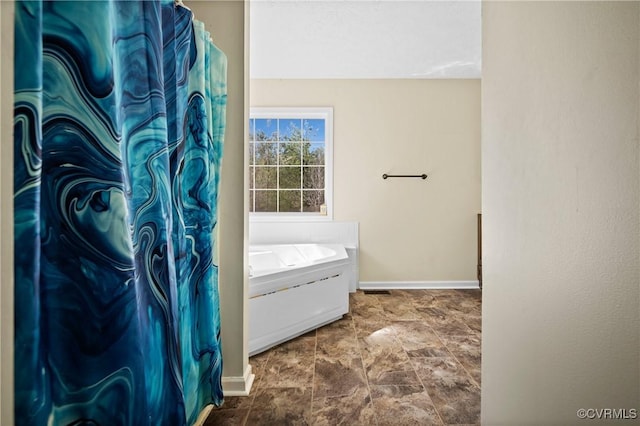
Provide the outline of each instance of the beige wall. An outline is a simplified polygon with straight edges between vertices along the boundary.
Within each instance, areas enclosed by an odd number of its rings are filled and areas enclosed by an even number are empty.
[[[580,424],[576,411],[581,408],[640,409],[640,366],[639,185],[638,138],[639,88],[639,2],[490,2],[483,3],[482,158],[483,215],[485,224],[484,255],[482,400],[482,424]]]
[[[250,102],[252,107],[277,106],[334,106],[334,216],[336,220],[360,222],[360,281],[391,281],[474,280],[476,276],[476,215],[480,211],[480,81],[475,80],[266,80],[251,80]],[[382,179],[382,173],[397,174],[429,174],[428,179]]]
[[[0,205],[0,367],[0,425],[14,425],[13,412],[14,391],[13,368],[14,315],[13,294],[13,158],[13,64],[14,39],[13,35],[14,3],[7,1],[0,1],[0,39],[1,43],[0,70]]]
[[[248,275],[244,267],[246,238],[248,196],[244,190],[245,184],[245,157],[244,153],[245,135],[248,123],[246,97],[247,73],[245,67],[245,2],[232,0],[226,1],[189,1],[185,3],[193,11],[196,18],[204,23],[215,44],[224,51],[228,59],[228,90],[227,121],[221,182],[219,229],[220,246],[219,260],[220,258],[219,281],[223,359],[223,386],[226,394],[244,389],[244,377],[248,367],[247,301],[245,296],[248,283],[247,279]]]

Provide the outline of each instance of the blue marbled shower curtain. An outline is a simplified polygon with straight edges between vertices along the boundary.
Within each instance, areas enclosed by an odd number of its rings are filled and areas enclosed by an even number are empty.
[[[226,91],[226,59],[188,9],[167,1],[103,1],[16,1],[15,32],[15,83],[14,158],[15,180],[15,416],[17,424],[192,425],[204,405],[222,403],[217,253],[217,203],[225,123]]]

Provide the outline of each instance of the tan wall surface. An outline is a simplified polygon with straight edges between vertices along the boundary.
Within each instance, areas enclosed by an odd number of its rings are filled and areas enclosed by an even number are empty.
[[[14,5],[14,1],[0,1],[0,38],[1,42],[0,73],[0,213],[0,283],[0,390],[1,397],[0,404],[0,425],[14,425],[13,413],[14,397],[13,363],[14,345],[14,315],[13,284],[14,280],[13,265],[13,130],[13,97]]]
[[[377,281],[475,280],[476,276],[476,214],[480,212],[480,81],[475,80],[266,80],[251,80],[250,102],[252,107],[283,106],[332,106],[334,110],[334,219],[360,222],[360,281]],[[428,179],[382,179],[382,173],[397,174],[429,174]]]
[[[247,277],[244,266],[245,250],[245,232],[247,216],[245,205],[245,160],[244,151],[247,107],[245,100],[245,2],[231,0],[227,1],[189,1],[185,3],[194,13],[195,18],[203,22],[210,33],[215,44],[224,51],[228,59],[228,87],[227,122],[221,179],[219,221],[220,254],[219,286],[220,296],[222,345],[223,351],[223,380],[227,377],[237,378],[244,375],[248,362],[248,346],[246,297]]]
[[[483,4],[482,152],[483,168],[484,267],[482,374],[482,423],[487,425],[540,424],[586,424],[577,416],[578,409],[627,409],[640,409],[640,364],[639,187],[638,178],[639,46],[639,2],[489,2]],[[590,423],[603,424],[605,419],[594,417]],[[638,419],[621,423],[638,424]]]

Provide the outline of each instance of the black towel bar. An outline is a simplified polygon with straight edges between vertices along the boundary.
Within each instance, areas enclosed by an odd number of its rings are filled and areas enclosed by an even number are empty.
[[[418,178],[425,179],[429,176],[427,174],[415,175],[397,175],[383,174],[382,177],[383,179],[392,178],[397,178],[395,177],[404,178]]]

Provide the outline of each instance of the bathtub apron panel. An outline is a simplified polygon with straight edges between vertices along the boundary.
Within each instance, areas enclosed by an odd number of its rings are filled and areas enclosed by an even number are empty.
[[[337,245],[325,245],[305,244],[299,245],[257,246],[250,249],[250,263],[253,276],[250,277],[249,324],[249,354],[254,355],[263,351],[342,317],[349,309],[349,280],[350,262],[344,247]]]

